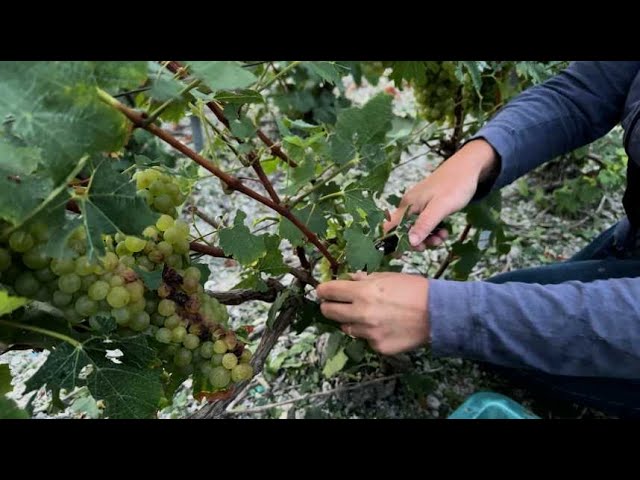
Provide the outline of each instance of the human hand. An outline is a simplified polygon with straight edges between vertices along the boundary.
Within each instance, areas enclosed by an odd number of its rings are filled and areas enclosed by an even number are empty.
[[[410,214],[420,214],[409,232],[409,242],[415,250],[422,251],[427,247],[439,246],[448,237],[448,233],[444,228],[433,231],[442,220],[449,215],[464,208],[474,196],[479,182],[488,176],[497,163],[497,154],[488,142],[480,139],[468,143],[432,173],[405,193],[397,209],[390,214],[383,226],[385,234],[398,225],[408,208]]]
[[[426,344],[430,336],[427,312],[428,296],[428,280],[420,276],[390,272],[368,274],[360,272],[352,275],[352,280],[334,280],[319,285],[316,290],[317,294],[321,301],[321,310],[324,316],[340,323],[342,331],[351,336],[366,339],[374,350],[384,355],[391,355],[411,350]]]

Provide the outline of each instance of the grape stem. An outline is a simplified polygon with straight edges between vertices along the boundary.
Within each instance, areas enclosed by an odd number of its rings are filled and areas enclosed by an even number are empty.
[[[226,255],[222,249],[218,247],[211,246],[204,244],[196,242],[190,242],[190,249],[193,251],[205,254],[213,257],[222,258],[233,258],[230,256]]]
[[[66,335],[50,330],[35,326],[22,323],[5,320],[0,319],[0,325],[5,325],[13,328],[26,330],[31,331],[45,335],[54,338],[56,338],[70,344],[75,348],[82,349],[82,344],[78,341]]]
[[[453,250],[450,250],[449,253],[433,277],[435,279],[440,278],[444,273],[453,260],[454,256]],[[457,243],[461,243],[465,241],[472,227],[472,225],[468,223],[465,227],[463,231],[457,241]]]
[[[195,88],[201,83],[200,80],[194,80],[182,89],[176,96],[171,98],[167,100],[162,104],[145,119],[145,122],[148,124],[154,123],[163,112],[177,99],[181,97],[190,91]]]
[[[296,197],[287,202],[288,206],[292,208],[299,203],[305,198],[309,195],[316,191],[327,183],[334,178],[344,171],[358,163],[358,159],[354,159],[341,166],[335,170],[327,177],[321,180],[317,181],[315,185],[310,189]]]
[[[289,158],[285,152],[276,144],[261,130],[257,129],[256,134],[265,145],[270,149],[271,153],[292,167],[298,167],[297,163]],[[208,107],[221,122],[229,129],[229,120],[225,117],[223,109],[213,101],[207,103]],[[185,78],[187,74],[186,70],[179,62],[171,61],[167,63],[166,68],[173,73],[178,75],[181,78]],[[241,143],[243,143],[241,139],[235,139]]]
[[[241,181],[221,170],[211,162],[178,140],[171,134],[153,124],[145,125],[143,116],[138,112],[126,106],[101,89],[97,89],[99,97],[106,103],[110,105],[125,115],[135,125],[148,131],[165,142],[209,171],[219,178],[231,189],[242,193],[267,206],[292,222],[322,254],[330,263],[332,270],[337,271],[339,267],[338,263],[326,247],[315,234],[284,206],[244,185]]]

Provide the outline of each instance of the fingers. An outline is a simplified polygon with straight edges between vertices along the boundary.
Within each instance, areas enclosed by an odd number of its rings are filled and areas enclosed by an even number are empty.
[[[454,211],[447,203],[435,199],[427,204],[412,227],[409,231],[409,240],[411,245],[415,247],[424,242],[428,235],[443,219]]]
[[[330,301],[352,303],[358,296],[359,288],[358,283],[350,280],[334,280],[322,284],[317,287],[316,292],[320,300]]]
[[[449,235],[448,231],[445,229],[438,229],[429,236],[426,239],[423,243],[427,248],[431,248],[436,247],[442,245]]]
[[[357,316],[358,316],[357,307],[356,309],[352,303],[342,303],[327,301],[320,304],[322,314],[327,318],[342,323],[354,323],[358,321]]]
[[[341,325],[341,329],[346,335],[359,338],[368,339],[371,337],[371,329],[363,324],[346,323]]]

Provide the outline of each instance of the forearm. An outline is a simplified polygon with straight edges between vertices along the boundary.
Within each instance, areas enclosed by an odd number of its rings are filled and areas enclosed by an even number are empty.
[[[531,368],[558,375],[630,378],[640,378],[640,301],[640,279],[621,278],[583,283],[574,281],[553,285],[516,283],[460,282],[444,280],[430,280],[428,309],[431,328],[431,344],[435,355],[467,358],[513,368]]]

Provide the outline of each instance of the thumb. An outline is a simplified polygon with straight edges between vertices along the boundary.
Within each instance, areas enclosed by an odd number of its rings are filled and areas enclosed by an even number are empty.
[[[454,209],[447,204],[437,199],[434,199],[429,202],[421,213],[416,221],[409,231],[409,240],[411,245],[415,247],[421,244],[439,223],[447,216],[454,212]]]

